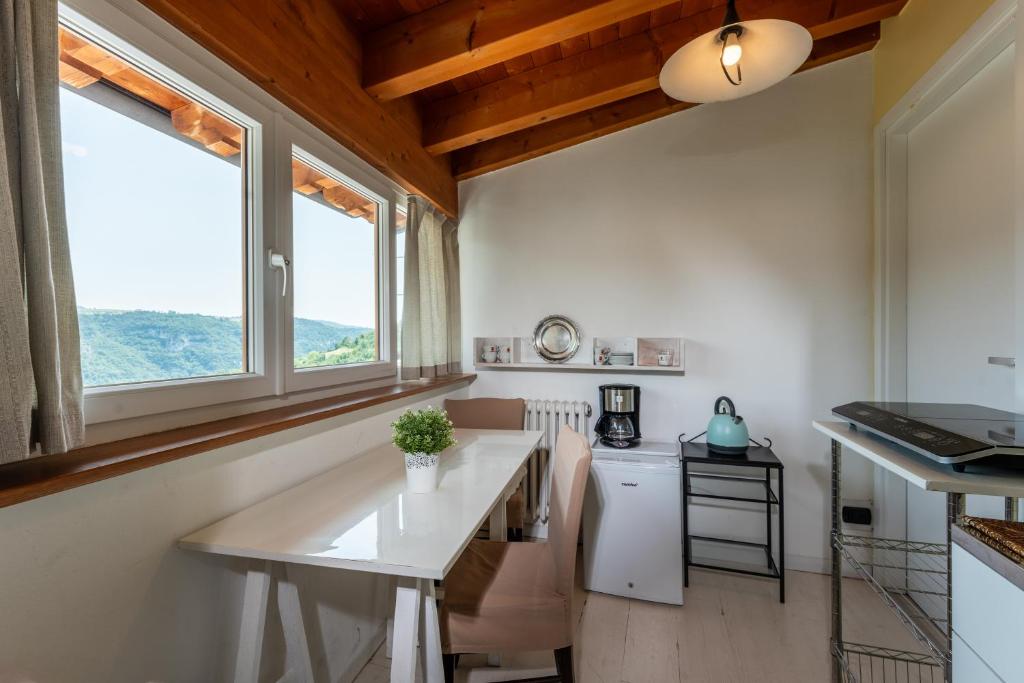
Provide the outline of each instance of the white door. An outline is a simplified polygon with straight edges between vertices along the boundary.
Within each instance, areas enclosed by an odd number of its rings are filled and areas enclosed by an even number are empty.
[[[1014,309],[1014,47],[1003,51],[908,134],[907,355],[907,398],[913,402],[971,403],[1014,411],[1014,372],[1010,368],[988,363],[989,356],[1015,356]],[[945,496],[908,486],[906,501],[907,536],[915,541],[945,542]],[[1003,499],[972,496],[967,501],[969,513],[998,517],[1003,515]],[[925,606],[935,601],[923,598],[919,602]],[[922,580],[911,585],[924,589]]]
[[[974,403],[1013,411],[1014,407],[1014,373],[1008,368],[987,363],[990,356],[1014,357],[1014,158],[1014,50],[1012,46],[1002,52],[955,94],[914,128],[908,138],[908,400],[917,401]]]

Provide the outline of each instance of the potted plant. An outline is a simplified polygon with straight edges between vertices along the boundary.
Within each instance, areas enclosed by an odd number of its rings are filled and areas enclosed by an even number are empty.
[[[453,425],[445,411],[427,406],[424,410],[404,412],[393,424],[393,444],[404,453],[408,488],[410,493],[427,493],[437,489],[439,453],[456,444],[453,434]]]

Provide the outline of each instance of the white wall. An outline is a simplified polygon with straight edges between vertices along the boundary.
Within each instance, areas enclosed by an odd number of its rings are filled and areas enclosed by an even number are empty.
[[[332,467],[390,439],[390,423],[408,406],[440,405],[444,392],[311,424],[0,510],[0,683],[52,682],[113,683],[219,681],[231,679],[246,562],[176,549],[176,539]],[[309,633],[315,664],[330,681],[350,680],[351,667],[378,643],[387,607],[386,581],[370,575],[310,568],[296,573],[307,621],[321,624]],[[283,643],[279,621],[268,619],[263,679],[276,680],[283,670]],[[463,389],[449,394],[458,397],[468,393]]]
[[[872,118],[871,59],[868,54],[801,74],[764,93],[731,103],[699,107],[463,183],[461,238],[464,347],[469,355],[473,336],[528,335],[539,318],[558,311],[576,319],[586,335],[679,335],[687,338],[687,375],[650,377],[544,372],[482,372],[470,392],[482,395],[586,399],[596,404],[597,386],[604,381],[632,381],[642,386],[642,424],[644,436],[672,440],[680,431],[695,435],[704,429],[717,395],[730,395],[749,422],[753,436],[770,435],[787,469],[787,554],[792,567],[821,569],[827,548],[828,445],[810,428],[811,419],[828,417],[834,405],[871,396],[872,324],[870,149]],[[694,529],[755,538],[764,528],[756,515],[704,509],[693,512]],[[869,473],[849,458],[845,488],[850,498],[869,498]]]

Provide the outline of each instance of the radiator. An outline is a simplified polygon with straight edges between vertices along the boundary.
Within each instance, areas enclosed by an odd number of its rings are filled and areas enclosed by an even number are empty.
[[[548,501],[550,489],[551,463],[559,429],[564,424],[585,435],[589,434],[589,423],[592,412],[591,405],[585,401],[565,401],[530,399],[527,403],[524,430],[542,430],[544,434],[539,447],[529,460],[525,484],[525,523],[531,525],[546,525],[548,521]]]

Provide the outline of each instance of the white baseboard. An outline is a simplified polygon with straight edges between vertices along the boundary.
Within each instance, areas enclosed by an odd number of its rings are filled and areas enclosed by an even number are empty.
[[[387,620],[384,620],[376,632],[359,649],[356,653],[351,662],[339,679],[339,683],[352,683],[363,669],[373,658],[379,648],[386,638],[387,624]]]

